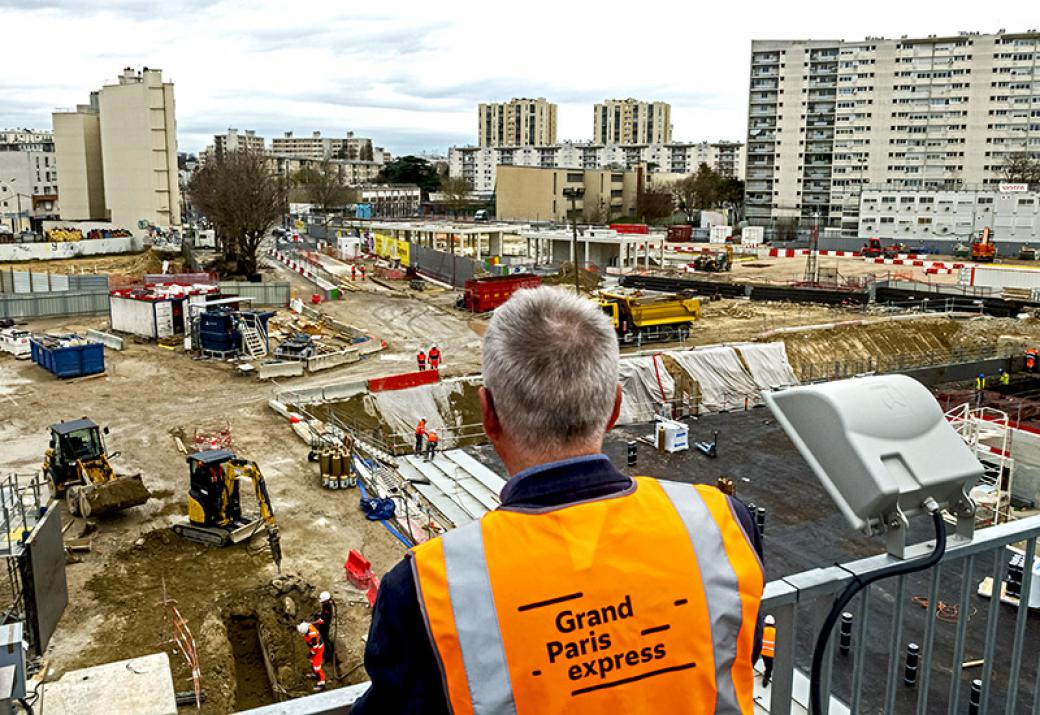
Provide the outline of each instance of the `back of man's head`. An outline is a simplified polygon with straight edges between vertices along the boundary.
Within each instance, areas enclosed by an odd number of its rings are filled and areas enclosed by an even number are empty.
[[[485,336],[483,346],[483,378],[503,430],[514,443],[532,451],[542,453],[585,444],[597,449],[612,414],[618,381],[618,349],[616,336],[610,321],[594,301],[578,297],[563,288],[542,287],[517,292],[495,312]]]

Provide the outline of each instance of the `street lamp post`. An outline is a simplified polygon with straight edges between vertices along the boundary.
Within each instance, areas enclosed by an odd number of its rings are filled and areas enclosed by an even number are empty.
[[[563,191],[564,196],[570,199],[571,203],[572,223],[572,242],[573,264],[575,275],[575,285],[576,295],[581,295],[580,278],[578,267],[577,215],[576,206],[576,200],[584,196],[584,188],[574,187],[572,188],[565,188]]]

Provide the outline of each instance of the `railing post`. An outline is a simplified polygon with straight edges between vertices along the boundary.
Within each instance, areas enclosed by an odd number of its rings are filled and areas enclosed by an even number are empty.
[[[771,715],[790,715],[792,705],[797,633],[797,621],[796,602],[775,608],[771,613],[775,620],[776,634],[774,669],[771,687],[769,711]]]

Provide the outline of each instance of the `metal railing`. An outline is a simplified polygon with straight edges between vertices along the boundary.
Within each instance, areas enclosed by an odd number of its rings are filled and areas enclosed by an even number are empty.
[[[1009,714],[1040,711],[1040,684],[1036,679],[1036,648],[1025,646],[1036,639],[1037,623],[1029,624],[1029,611],[993,597],[986,604],[976,594],[976,574],[991,577],[999,595],[1008,566],[1008,548],[1022,541],[1025,567],[1020,589],[1020,602],[1029,603],[1032,567],[1040,528],[1040,515],[976,531],[973,541],[950,539],[945,556],[937,566],[925,572],[883,580],[864,590],[849,607],[853,622],[848,649],[842,646],[839,633],[832,634],[821,675],[824,715],[835,701],[847,705],[851,712],[917,713],[1004,712]],[[784,577],[766,584],[761,612],[774,615],[777,630],[773,682],[768,693],[769,713],[802,712],[806,705],[795,690],[803,690],[816,634],[832,601],[851,581],[891,565],[895,559],[882,555]],[[914,685],[907,684],[905,658],[910,642],[916,645],[920,656]],[[931,543],[911,548],[911,558],[931,552]],[[968,707],[968,700],[978,698],[978,710]],[[1009,624],[1007,609],[1015,617]]]
[[[976,363],[987,360],[1006,359],[1017,356],[1018,352],[1012,348],[1002,350],[995,345],[976,349],[965,348],[946,351],[909,351],[881,356],[866,356],[859,359],[829,360],[813,362],[796,362],[793,366],[798,377],[804,382],[812,382],[845,378],[860,375],[902,372],[951,365],[960,365]]]

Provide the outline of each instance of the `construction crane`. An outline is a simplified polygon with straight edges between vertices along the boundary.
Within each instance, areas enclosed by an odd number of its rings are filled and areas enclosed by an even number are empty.
[[[64,496],[69,513],[74,516],[91,517],[144,504],[151,495],[143,483],[140,473],[129,475],[117,475],[108,460],[118,456],[119,452],[108,454],[103,435],[108,433],[108,427],[102,429],[90,419],[84,417],[76,420],[64,421],[50,426],[50,444],[44,455],[42,469],[53,485],[57,496]]]
[[[219,449],[198,452],[187,457],[190,476],[190,485],[188,501],[188,522],[173,525],[174,532],[194,542],[220,546],[240,543],[248,540],[262,528],[266,529],[268,543],[274,563],[279,570],[282,558],[279,531],[264,478],[258,466],[252,461],[237,458],[232,450]],[[240,482],[242,478],[250,480],[258,503],[259,515],[244,516],[240,496]]]

